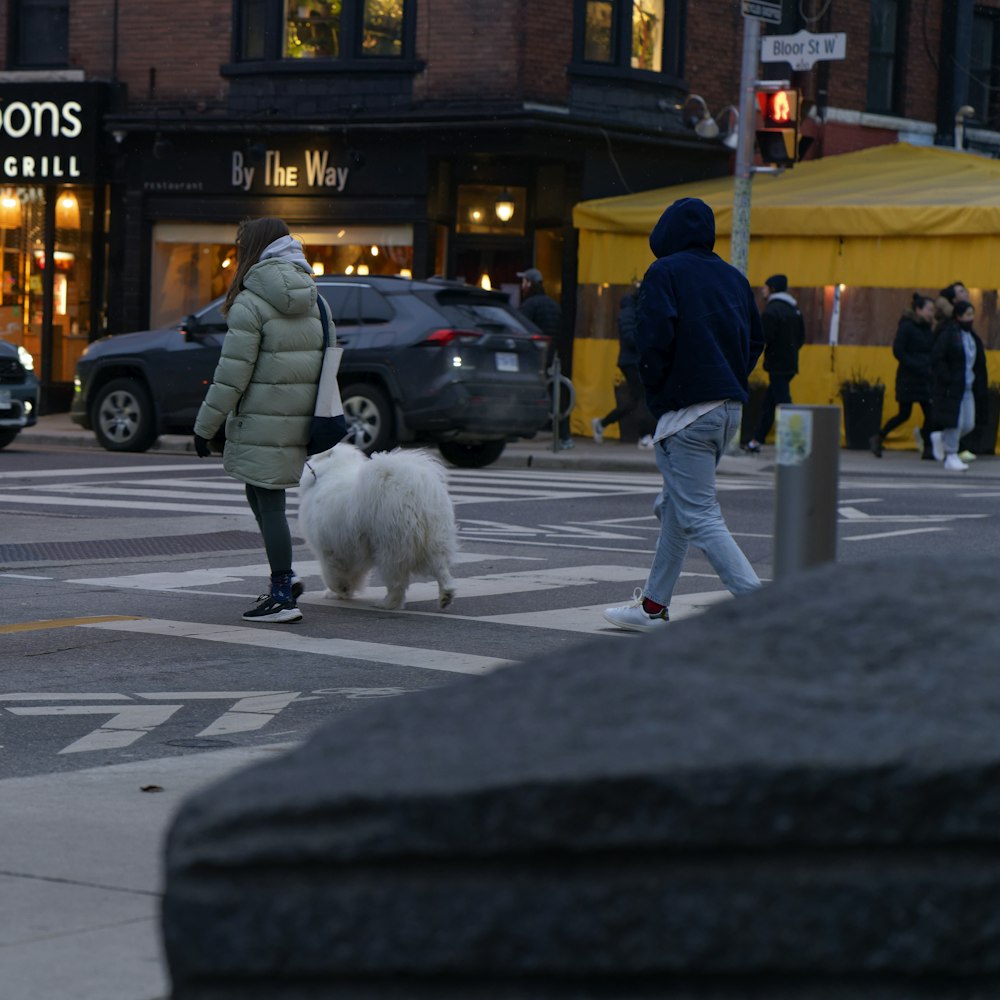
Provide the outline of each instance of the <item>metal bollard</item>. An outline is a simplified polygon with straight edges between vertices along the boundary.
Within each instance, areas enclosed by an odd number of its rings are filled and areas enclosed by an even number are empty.
[[[776,473],[776,492],[773,575],[776,580],[807,568],[836,560],[838,483],[841,411],[838,406],[806,406],[782,405],[777,410]]]
[[[552,391],[551,410],[552,442],[552,452],[557,452],[560,446],[559,435],[561,380],[561,363],[558,353],[555,353],[552,366],[550,370]]]

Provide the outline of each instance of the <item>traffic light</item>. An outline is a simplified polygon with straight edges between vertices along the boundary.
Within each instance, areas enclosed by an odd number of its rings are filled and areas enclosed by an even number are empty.
[[[762,127],[756,130],[757,145],[762,158],[766,163],[786,167],[792,167],[797,158],[799,112],[801,101],[801,91],[789,88],[770,91],[759,91],[757,97]]]

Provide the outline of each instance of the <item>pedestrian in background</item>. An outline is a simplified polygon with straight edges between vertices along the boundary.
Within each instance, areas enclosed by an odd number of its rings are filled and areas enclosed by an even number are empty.
[[[620,304],[618,319],[619,351],[617,364],[624,378],[623,394],[625,398],[622,404],[616,407],[603,418],[594,417],[591,424],[594,441],[599,444],[603,443],[605,428],[638,410],[644,415],[648,415],[644,403],[645,390],[639,372],[639,357],[635,340],[639,283],[635,283],[634,290],[623,297]],[[640,427],[639,448],[653,448],[652,436]]]
[[[521,302],[519,312],[537,327],[549,338],[549,352],[546,364],[550,372],[558,346],[561,341],[563,324],[562,310],[559,304],[545,292],[542,272],[536,268],[529,268],[516,274],[521,280]],[[559,447],[565,450],[573,448],[574,443],[569,430],[569,420],[568,415],[559,419],[558,433]],[[553,392],[559,392],[561,387],[553,385]]]
[[[968,302],[970,298],[967,288],[962,281],[956,281],[941,289],[935,302],[935,309],[934,326],[935,332],[943,328],[953,317],[955,303],[959,301]]]
[[[663,478],[663,489],[653,508],[661,522],[658,543],[647,581],[630,605],[605,608],[603,618],[620,629],[645,632],[666,625],[668,609],[690,543],[701,549],[729,591],[737,595],[760,587],[758,576],[726,527],[716,495],[716,466],[741,425],[742,404],[748,400],[748,378],[763,348],[761,321],[752,290],[744,275],[714,253],[715,221],[711,207],[699,199],[685,198],[672,203],[656,224],[648,242],[657,259],[647,271],[640,290],[636,339],[647,404],[656,422],[654,455]]]
[[[753,453],[759,452],[773,425],[777,405],[791,403],[790,383],[798,371],[798,357],[805,340],[804,322],[796,300],[787,292],[788,284],[786,275],[778,274],[767,279],[763,289],[765,304],[762,321],[765,345],[763,366],[770,379],[764,394],[759,422],[755,433],[746,446],[747,451]]]
[[[935,424],[942,429],[930,433],[934,459],[944,462],[944,468],[950,471],[964,471],[969,467],[958,455],[961,437],[973,429],[978,421],[985,422],[988,413],[986,361],[983,343],[973,329],[975,310],[970,301],[956,300],[952,319],[936,335],[931,354],[932,376],[932,405]]]
[[[242,222],[236,236],[236,270],[223,307],[229,325],[217,367],[194,426],[194,447],[200,458],[210,455],[209,442],[225,423],[224,469],[234,478],[245,483],[246,496],[261,533],[270,569],[270,589],[241,617],[250,622],[291,623],[303,618],[296,601],[303,589],[292,568],[292,542],[286,515],[286,489],[297,486],[304,466],[323,355],[323,332],[312,269],[283,220],[266,217]]]
[[[933,460],[930,439],[931,430],[931,351],[935,339],[932,325],[935,314],[935,305],[933,300],[918,293],[913,293],[911,308],[905,311],[899,320],[893,344],[893,353],[898,362],[895,387],[898,412],[870,439],[870,447],[875,457],[881,457],[883,440],[890,432],[910,419],[914,402],[919,405],[923,414],[923,426],[914,430],[918,451],[923,459]]]

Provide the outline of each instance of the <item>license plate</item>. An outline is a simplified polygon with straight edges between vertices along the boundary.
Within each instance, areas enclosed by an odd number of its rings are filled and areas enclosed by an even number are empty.
[[[519,361],[517,353],[497,352],[495,356],[496,367],[498,371],[515,372],[519,371]]]
[[[10,390],[0,390],[0,409],[6,410],[11,408],[11,394]]]

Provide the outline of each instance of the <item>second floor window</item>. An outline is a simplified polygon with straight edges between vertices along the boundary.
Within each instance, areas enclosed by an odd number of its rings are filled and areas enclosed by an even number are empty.
[[[996,129],[1000,121],[997,96],[1000,77],[1000,11],[990,8],[976,8],[973,21],[972,43],[970,57],[967,103],[975,109],[974,120],[992,129]]]
[[[667,54],[675,40],[668,26],[675,0],[582,0],[582,28],[578,27],[578,45],[579,61],[586,64],[654,72],[675,71]]]
[[[11,67],[65,67],[68,62],[68,0],[20,0],[11,5],[12,35]]]
[[[405,55],[407,19],[412,0],[237,0],[239,18],[237,56],[240,61],[271,60],[326,60],[357,61],[377,59],[399,59]]]
[[[903,3],[899,0],[872,0],[871,10],[867,94],[867,111],[891,114],[899,112],[898,81],[900,29]]]

